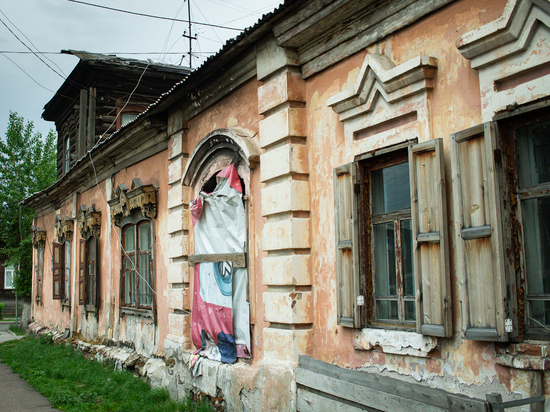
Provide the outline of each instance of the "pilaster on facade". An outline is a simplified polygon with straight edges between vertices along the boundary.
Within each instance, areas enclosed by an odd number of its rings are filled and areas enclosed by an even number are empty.
[[[184,350],[191,348],[190,317],[190,269],[187,263],[187,259],[189,252],[189,231],[190,227],[189,206],[192,195],[190,188],[183,185],[181,180],[189,155],[187,149],[187,126],[181,109],[176,109],[169,114],[168,127],[169,141],[168,154],[169,158],[168,173],[168,182],[170,186],[168,194],[167,243],[168,247],[167,278],[169,284],[168,297],[169,308],[175,312],[169,315],[169,327],[167,340],[180,344]]]
[[[257,76],[264,84],[258,88],[258,111],[265,116],[260,122],[260,145],[263,150],[261,157],[261,180],[263,184],[261,196],[261,213],[264,218],[262,245],[264,253],[262,264],[262,282],[268,289],[263,296],[265,320],[271,323],[263,332],[273,339],[266,340],[264,351],[266,358],[296,363],[299,355],[307,353],[311,340],[311,326],[313,322],[313,300],[310,259],[311,253],[310,200],[309,168],[307,144],[307,129],[305,105],[305,83],[299,70],[297,54],[292,50],[279,47],[271,40],[267,40],[257,55]]]

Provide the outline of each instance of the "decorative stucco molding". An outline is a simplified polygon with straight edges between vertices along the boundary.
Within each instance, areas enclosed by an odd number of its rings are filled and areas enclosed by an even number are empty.
[[[419,92],[433,87],[433,80],[437,67],[437,59],[434,57],[421,55],[402,64],[397,67],[386,55],[374,54],[367,54],[358,77],[353,87],[328,99],[327,104],[339,115],[340,121],[342,121],[372,110],[374,101],[379,93],[387,103],[393,103]]]
[[[252,135],[244,130],[235,128],[229,129],[216,129],[203,138],[195,147],[190,156],[184,171],[182,179],[183,186],[192,186],[200,174],[201,166],[205,164],[215,157],[224,152],[235,152],[248,168],[254,168],[259,163],[261,151],[256,140],[254,140]]]
[[[483,122],[492,120],[495,114],[515,105],[521,105],[547,97],[550,93],[550,71],[548,67],[550,52],[550,3],[546,0],[509,0],[501,17],[462,36],[456,43],[461,54],[471,61],[471,67],[479,71],[482,115]]]
[[[157,205],[156,188],[152,185],[144,185],[139,178],[133,178],[130,191],[125,184],[120,184],[113,190],[112,199],[108,201],[111,211],[111,215],[116,226],[121,227],[123,218],[129,216],[135,209],[140,213],[142,217],[154,219],[157,214]]]
[[[32,245],[36,248],[40,247],[41,248],[45,248],[46,242],[46,231],[35,227],[36,226],[32,226],[31,231],[32,229],[31,236]]]
[[[427,357],[431,351],[437,347],[438,342],[437,338],[423,335],[414,332],[402,331],[395,331],[379,329],[361,329],[356,332],[356,337],[353,342],[354,348],[358,350],[378,350],[382,352],[401,355],[407,355],[419,357]]]
[[[95,205],[90,206],[89,208],[84,205],[80,206],[80,211],[78,219],[79,230],[82,238],[87,240],[91,237],[100,237],[101,221],[101,211],[95,211]]]
[[[74,225],[73,220],[67,217],[62,217],[57,213],[55,221],[55,232],[58,243],[62,243],[65,241],[73,241]]]
[[[433,79],[437,69],[437,59],[432,56],[420,55],[398,66],[393,63],[387,56],[379,54],[367,54],[355,83],[348,89],[328,99],[327,103],[339,116],[339,120],[343,122],[346,139],[346,161],[351,161],[356,155],[408,140],[416,139],[423,141],[431,139],[431,115],[429,117],[428,90],[433,88]]]

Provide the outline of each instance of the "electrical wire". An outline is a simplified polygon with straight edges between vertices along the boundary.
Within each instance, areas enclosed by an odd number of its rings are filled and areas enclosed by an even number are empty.
[[[180,22],[189,23],[189,20],[178,19],[158,16],[142,13],[133,12],[125,10],[109,7],[81,1],[77,0],[67,0],[67,1],[80,4],[91,6],[124,13],[146,17],[154,18],[164,20]],[[201,25],[205,26],[238,31],[242,31],[242,29],[230,27],[199,22],[191,21],[192,24]]]
[[[98,146],[102,141],[102,139],[116,122],[119,117],[123,112],[125,108],[129,103],[134,93],[137,89],[144,75],[151,63],[152,62],[148,62],[147,66],[144,69],[136,85],[130,94],[127,101],[126,102],[120,111],[118,112],[113,121],[106,131],[98,138],[98,140],[94,146],[90,150],[90,152]]]
[[[151,54],[160,55],[170,54],[173,55],[180,55],[186,52],[93,52],[95,53],[107,55],[153,55]],[[0,50],[0,54],[34,54],[29,51],[10,51]],[[67,53],[55,52],[38,52],[42,55],[45,54],[68,55]],[[202,54],[213,54],[218,52],[216,51],[212,51],[208,52],[199,52]]]
[[[66,77],[58,72],[45,61],[34,51],[16,35],[10,27],[0,18],[0,22],[11,32],[14,37],[30,51],[41,61],[56,74],[65,80],[66,80]]]
[[[43,55],[36,46],[9,18],[1,9],[0,12],[13,27],[30,43],[39,54]],[[50,59],[48,57],[44,56],[47,60],[57,67],[64,76],[66,76],[66,75],[63,71],[60,66]]]
[[[10,61],[16,66],[34,82],[39,86],[44,89],[50,92],[55,93],[57,93],[53,90],[49,89],[41,84],[36,80],[20,66],[13,60],[7,56],[6,56],[4,52],[0,52],[0,54],[1,54]]]
[[[175,21],[172,21],[170,28],[162,49],[163,52],[166,51],[171,33],[175,23]],[[174,17],[177,18],[177,17],[183,8],[185,4],[185,0],[183,0],[181,5],[179,9],[177,11]],[[163,60],[166,56],[166,54],[162,55],[161,54],[160,60],[163,61]],[[168,51],[170,50],[169,48]]]
[[[139,272],[134,261],[130,257],[122,244],[122,240],[118,232],[116,227],[111,220],[111,225],[117,238],[120,245],[121,249],[125,256],[132,264],[132,269],[139,278],[144,281],[147,286],[151,291],[155,295],[165,301],[168,306],[169,304],[167,299],[156,291],[154,289],[151,285]],[[104,203],[105,207],[109,207],[106,199],[105,198],[99,185],[97,174],[93,160],[91,150],[88,153],[89,157],[93,170],[96,183],[96,187]],[[191,312],[183,310],[184,313],[189,314]]]

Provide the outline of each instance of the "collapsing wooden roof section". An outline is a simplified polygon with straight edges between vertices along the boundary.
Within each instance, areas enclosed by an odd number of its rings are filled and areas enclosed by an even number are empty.
[[[62,121],[65,115],[71,111],[74,105],[79,99],[80,90],[90,87],[96,87],[98,96],[113,99],[126,96],[134,89],[143,73],[141,84],[135,92],[135,96],[147,104],[153,103],[161,94],[166,92],[176,83],[188,76],[191,70],[186,67],[157,63],[142,60],[132,59],[83,51],[67,50],[62,50],[62,53],[79,57],[79,62],[53,97],[44,107],[42,117],[48,121]]]

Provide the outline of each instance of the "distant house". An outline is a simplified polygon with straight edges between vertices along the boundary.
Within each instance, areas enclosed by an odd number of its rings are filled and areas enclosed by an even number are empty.
[[[11,269],[13,268],[9,267],[9,268],[4,265],[6,258],[5,254],[0,254],[0,301],[10,298],[11,300],[13,279],[11,275],[12,274]],[[0,249],[4,247],[4,244],[0,244]],[[7,277],[6,275],[6,271],[8,271]]]
[[[50,328],[78,333],[82,339],[121,347],[148,360],[142,370],[155,385],[166,385],[174,398],[197,392],[211,396],[230,410],[315,411],[338,410],[423,411],[486,411],[503,401],[537,402],[550,394],[549,366],[550,316],[549,211],[550,157],[550,3],[545,0],[419,0],[349,1],[291,0],[230,41],[214,56],[142,111],[133,121],[100,138],[115,113],[123,114],[126,97],[145,69],[143,62],[110,107],[91,117],[96,131],[66,132],[87,123],[88,108],[102,100],[98,88],[90,101],[93,76],[76,79],[72,98],[57,106],[62,91],[46,106],[44,118],[55,120],[60,136],[57,183],[25,200],[25,205],[37,209],[34,233],[34,319]],[[117,74],[104,71],[100,83]]]

